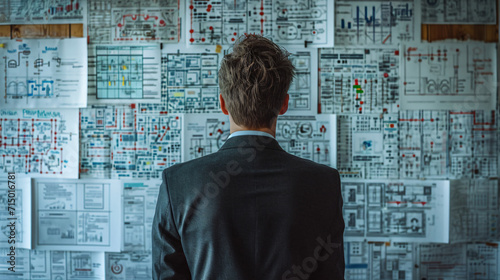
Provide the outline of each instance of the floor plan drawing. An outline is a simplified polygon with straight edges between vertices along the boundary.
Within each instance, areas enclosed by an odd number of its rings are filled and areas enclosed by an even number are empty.
[[[0,49],[0,55],[3,65],[0,74],[0,108],[47,108],[84,107],[87,103],[87,78],[87,51],[84,38],[74,38],[72,39],[40,39],[6,40],[2,42],[6,46]]]
[[[482,110],[494,110],[496,102],[496,84],[497,80],[496,67],[496,49],[495,44],[477,43],[466,43],[458,45],[451,43],[423,43],[419,44],[402,44],[400,48],[400,57],[401,77],[400,81],[401,93],[401,110],[454,110],[459,111]]]
[[[78,117],[78,111],[74,109],[49,109],[45,110],[39,109],[5,110],[0,110],[0,177],[7,177],[7,172],[15,172],[20,175],[40,177],[78,178],[78,145],[79,133],[77,121]]]
[[[89,85],[89,103],[110,103],[129,104],[135,102],[142,102],[157,103],[161,102],[161,57],[159,45],[139,45],[129,46],[97,45],[89,47],[89,73],[88,77]]]
[[[335,1],[335,45],[346,45],[357,46],[364,45],[368,46],[379,45],[391,45],[395,46],[399,43],[415,41],[420,40],[420,18],[419,7],[413,0],[407,1],[341,1]]]

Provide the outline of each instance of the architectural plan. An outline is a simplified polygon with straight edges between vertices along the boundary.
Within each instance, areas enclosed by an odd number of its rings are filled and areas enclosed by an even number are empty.
[[[496,24],[497,5],[496,5],[497,1],[493,0],[422,0],[422,23],[427,24]]]
[[[386,1],[352,1],[340,0],[335,2],[335,45],[349,46],[358,46],[391,45],[395,46],[399,43],[417,41],[421,38],[420,32],[421,26],[420,11],[418,2],[414,4],[414,0]]]
[[[129,45],[125,46],[117,45],[94,45],[89,46],[89,60],[88,85],[89,103],[112,103],[129,104],[134,101],[141,102],[157,103],[161,102],[161,58],[160,47],[157,43],[156,45]]]
[[[0,74],[0,108],[53,108],[76,107],[85,107],[87,103],[87,51],[85,38],[73,38],[71,39],[35,39],[13,40],[0,40],[5,47],[0,48],[0,54],[3,64]]]
[[[497,61],[496,56],[497,52],[495,44],[489,43],[464,43],[460,44],[452,43],[422,43],[418,44],[402,44],[400,48],[400,57],[401,77],[400,81],[401,93],[401,110],[453,110],[457,111],[484,110],[496,110],[497,76],[496,67]]]
[[[0,25],[21,24],[43,24],[48,23],[52,24],[63,23],[85,23],[87,14],[87,0],[5,0],[0,3]]]
[[[156,42],[175,43],[179,42],[181,35],[181,21],[179,17],[180,4],[184,1],[168,0],[134,0],[130,1],[114,0],[88,0],[89,11],[88,24],[89,42],[93,44],[120,43],[145,43]]]
[[[395,48],[372,48],[368,49],[362,48],[326,48],[319,50],[320,62],[319,66],[320,86],[319,90],[320,106],[319,113],[352,114],[375,113],[397,113],[399,109],[399,96],[400,92],[399,81],[399,50]]]
[[[418,252],[415,264],[417,268],[415,279],[431,279],[454,280],[478,279],[490,280],[497,279],[500,275],[500,255],[498,243],[462,243],[449,245],[443,244],[422,244],[418,246]]]
[[[12,246],[19,248],[31,249],[31,185],[30,178],[24,177],[25,178],[5,179],[0,179],[0,248],[8,248]]]
[[[4,110],[0,109],[0,177],[7,177],[7,172],[15,172],[19,175],[25,174],[33,177],[70,178],[78,178],[78,141],[79,137],[78,120],[78,109],[36,109]]]
[[[136,181],[122,180],[123,184],[123,247],[122,251],[128,252],[135,251],[151,251],[152,246],[151,237],[153,219],[155,212],[158,194],[160,186],[162,183],[161,179],[154,179],[156,180]]]
[[[135,279],[152,279],[152,257],[151,252],[128,252],[124,253],[106,253],[106,279],[120,280]]]
[[[88,179],[74,180],[63,179],[55,180],[40,179],[33,182],[34,212],[34,248],[38,250],[70,250],[93,251],[104,251],[119,252],[122,244],[121,234],[122,216],[122,205],[121,201],[122,187],[118,180],[92,180]]]
[[[7,261],[7,252],[0,249],[0,278],[6,280],[48,279],[61,279],[76,280],[80,279],[99,280],[105,279],[105,253],[101,252],[57,251],[48,251],[19,249],[16,253],[16,264],[15,273],[6,269],[10,266]]]
[[[187,114],[184,116],[183,141],[182,149],[183,159],[184,162],[216,152],[224,143],[230,135],[229,118],[228,116],[221,113],[213,113],[211,114]]]
[[[449,242],[450,206],[450,181],[429,181],[407,180],[403,181],[393,180],[365,180],[343,179],[342,185],[344,221],[346,226],[344,236],[344,241],[365,241],[420,242],[432,242],[445,243]]]
[[[333,2],[324,0],[297,0],[293,1],[287,0],[272,1],[266,0],[220,1],[209,2],[188,0],[186,4],[186,39],[189,45],[231,45],[241,36],[247,34],[258,34],[271,38],[277,43],[284,45],[295,45],[299,47],[311,45],[316,46],[333,46],[333,29],[329,27],[333,25]]]
[[[127,105],[96,105],[80,110],[81,145],[80,162],[80,177],[85,178],[123,178],[138,179],[161,178],[161,172],[171,165],[181,162],[181,132],[183,119],[181,114],[169,114],[164,105],[156,104],[133,104]]]
[[[336,139],[336,115],[330,115],[293,116],[288,115],[278,116],[276,131],[276,139],[282,148],[287,152],[296,156],[333,167],[336,167]]]

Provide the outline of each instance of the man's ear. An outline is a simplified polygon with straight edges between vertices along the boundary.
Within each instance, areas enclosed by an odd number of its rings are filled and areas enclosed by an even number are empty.
[[[221,110],[222,110],[223,114],[228,115],[229,113],[226,107],[225,101],[222,96],[223,95],[219,94],[219,98]]]
[[[288,109],[289,98],[289,94],[286,94],[285,98],[280,111],[279,114],[280,115],[282,115],[286,113]]]

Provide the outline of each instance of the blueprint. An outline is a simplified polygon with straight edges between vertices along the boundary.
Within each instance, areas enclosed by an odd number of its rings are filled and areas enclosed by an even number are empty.
[[[85,107],[87,103],[87,52],[85,38],[75,38],[71,39],[39,39],[7,40],[0,42],[6,45],[0,49],[0,54],[3,64],[0,74],[0,108],[53,108],[76,107]]]
[[[346,226],[344,236],[345,241],[364,241],[421,242],[436,242],[445,243],[449,242],[450,202],[450,181],[427,181],[407,180],[403,181],[393,180],[367,180],[343,179],[342,184],[342,190],[344,205],[343,212]]]
[[[61,279],[76,280],[81,279],[98,280],[105,279],[105,266],[104,268],[105,254],[102,252],[82,252],[74,251],[70,252],[64,251],[48,251],[19,249],[16,253],[16,271],[14,272],[7,270],[8,266],[6,254],[6,250],[0,250],[0,278],[8,280],[46,279]]]
[[[19,175],[25,174],[36,177],[78,178],[78,141],[79,137],[78,120],[78,111],[74,109],[23,109],[21,110],[0,110],[0,177],[6,177],[8,172],[15,172]]]
[[[497,1],[493,0],[432,0],[422,0],[422,23],[427,24],[496,24],[497,5],[496,5]]]
[[[115,0],[88,0],[89,10],[88,20],[89,40],[91,44],[122,43],[147,43],[156,42],[175,43],[179,42],[180,38],[181,19],[179,17],[179,12],[181,1],[171,0],[146,0],[142,1],[136,0],[131,1]]]
[[[337,139],[336,134],[336,115],[330,115],[294,116],[284,115],[278,117],[276,132],[276,139],[282,148],[289,153],[318,163],[327,165],[332,167],[336,166],[337,145],[336,144]]]
[[[328,48],[319,50],[320,62],[319,67],[320,71],[320,113],[350,114],[377,113],[397,113],[399,109],[399,96],[400,92],[399,81],[399,50],[395,48],[372,48],[368,49],[360,48]]]
[[[123,247],[122,251],[128,252],[135,251],[151,251],[152,246],[151,237],[153,218],[155,213],[158,194],[162,180],[133,181],[125,180],[123,181]]]
[[[419,8],[420,3],[414,5],[414,0],[390,1],[351,1],[341,0],[335,2],[335,45],[349,46],[357,46],[364,45],[369,46],[380,45],[396,45],[403,42],[419,41],[421,37],[420,32],[421,29]]]
[[[106,253],[106,279],[118,280],[137,279],[152,279],[152,256],[150,252],[127,252],[123,253]]]
[[[459,45],[452,43],[422,43],[418,44],[402,44],[400,48],[400,57],[401,77],[400,81],[401,93],[401,110],[454,110],[458,111],[483,110],[494,110],[497,99],[496,95],[497,91],[496,85],[497,81],[496,66],[497,62],[496,56],[497,52],[495,44],[477,43],[464,43]]]
[[[89,103],[110,103],[129,104],[134,101],[141,102],[157,103],[161,102],[161,58],[160,47],[157,43],[156,45],[129,45],[125,46],[117,45],[89,45],[89,58],[88,85]]]
[[[307,45],[320,46],[333,45],[333,12],[333,2],[324,0],[284,0],[274,1],[266,0],[218,1],[208,2],[206,1],[186,1],[187,41],[189,45],[231,45],[241,36],[247,34],[258,34],[271,38],[277,43],[284,45],[307,46]]]
[[[19,248],[31,249],[31,183],[30,178],[24,177],[26,178],[14,178],[16,180],[0,179],[0,234],[0,248],[8,248],[12,246]],[[14,222],[15,230],[13,235],[10,227]],[[10,189],[9,186],[15,185],[15,190]]]
[[[75,180],[62,179],[56,180],[47,180],[41,179],[34,181],[34,224],[34,248],[44,250],[72,250],[95,251],[106,251],[117,252],[121,250],[122,208],[121,198],[122,192],[122,187],[119,181],[113,180],[91,180],[87,179]]]
[[[290,59],[295,68],[295,76],[288,91],[289,97],[289,101],[287,115],[293,115],[316,114],[318,109],[317,92],[318,89],[316,80],[318,80],[317,73],[319,72],[312,70],[318,68],[317,61],[318,63],[317,52],[316,50],[302,49],[295,49],[290,48],[286,49],[291,53]]]
[[[5,0],[0,3],[0,25],[4,24],[8,25],[13,24],[42,24],[49,23],[53,24],[60,23],[86,23],[87,7],[87,0]]]
[[[164,105],[143,103],[139,104],[134,103],[129,105],[95,105],[80,111],[80,124],[81,130],[80,177],[85,178],[123,178],[138,179],[161,178],[161,172],[171,165],[181,162],[181,136],[183,119],[181,114],[169,114]]]

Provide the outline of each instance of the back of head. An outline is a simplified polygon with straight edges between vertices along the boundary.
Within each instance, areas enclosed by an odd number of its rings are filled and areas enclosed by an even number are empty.
[[[219,73],[219,83],[221,94],[224,99],[226,106],[234,122],[238,125],[252,129],[266,127],[270,127],[274,119],[278,116],[288,90],[295,74],[295,69],[288,57],[289,53],[268,39],[258,35],[246,35],[239,38],[233,47],[233,52],[224,56]]]

